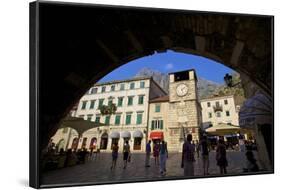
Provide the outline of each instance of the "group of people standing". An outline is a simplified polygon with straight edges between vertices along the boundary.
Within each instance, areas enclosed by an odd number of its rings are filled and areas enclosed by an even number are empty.
[[[184,168],[184,176],[194,176],[194,168],[195,156],[197,156],[197,160],[199,160],[201,151],[201,157],[203,169],[203,175],[209,175],[209,158],[210,146],[206,135],[203,136],[199,143],[198,140],[195,145],[192,139],[192,135],[188,134],[184,142],[182,149],[181,168]],[[155,166],[159,166],[161,175],[166,175],[166,162],[168,158],[168,153],[167,144],[164,140],[158,141],[153,142],[153,148],[151,148],[151,141],[150,139],[146,145],[145,167],[150,167],[151,153],[153,153],[154,161]],[[227,174],[227,168],[228,164],[226,146],[223,138],[219,138],[218,143],[216,149],[216,163],[219,168],[221,174]],[[243,170],[248,172],[254,171],[258,171],[258,167],[255,159],[253,153],[247,151],[246,155],[247,159],[247,168]],[[130,147],[128,141],[126,141],[123,148],[123,169],[126,169],[127,165],[131,158]],[[119,147],[117,143],[114,143],[112,147],[112,161],[111,170],[115,169],[118,156]]]
[[[168,153],[167,144],[163,139],[160,143],[160,141],[155,142],[154,146],[153,147],[153,154],[155,161],[155,165],[160,165],[160,173],[163,175],[167,174],[166,173],[166,161],[168,157]],[[149,140],[146,146],[146,156],[145,167],[150,167],[150,162],[151,148],[151,140]],[[160,161],[159,163],[159,159],[160,157]]]
[[[192,134],[188,134],[185,143],[183,144],[182,159],[182,163],[181,165],[183,169],[184,167],[184,175],[191,176],[195,175],[194,174],[194,164],[195,160],[194,155],[196,149],[197,155],[198,159],[199,157],[199,151],[201,151],[203,168],[203,175],[209,175],[209,154],[210,150],[208,141],[207,140],[207,136],[203,136],[200,142],[195,145],[192,142]],[[218,142],[217,148],[216,151],[216,157],[217,165],[220,169],[220,173],[222,174],[226,174],[227,173],[227,169],[228,163],[226,153],[226,147],[222,138],[220,138]]]
[[[183,169],[184,167],[184,175],[189,176],[193,176],[194,174],[194,161],[195,163],[194,155],[195,151],[197,152],[197,156],[199,159],[199,152],[200,150],[202,155],[203,171],[203,175],[209,175],[209,157],[210,147],[206,135],[203,136],[200,142],[195,145],[195,144],[190,142],[192,142],[192,135],[188,134],[185,143],[183,144],[182,159],[182,163],[181,165]],[[224,141],[223,137],[220,137],[216,148],[216,162],[221,174],[227,174],[227,168],[228,164],[227,155],[227,148]],[[259,168],[256,160],[252,151],[247,151],[245,155],[246,157],[246,168],[244,168],[244,172],[255,172],[259,171]]]
[[[186,138],[182,148],[182,155],[181,166],[184,170],[184,176],[194,176],[194,170],[195,154],[199,158],[200,151],[202,156],[203,170],[203,175],[209,175],[209,154],[210,150],[209,145],[207,140],[207,136],[203,136],[200,142],[195,143],[192,140],[192,136],[190,133]],[[150,157],[153,150],[153,154],[155,165],[160,165],[160,173],[165,176],[166,173],[166,161],[168,157],[168,153],[167,144],[164,140],[158,141],[154,143],[153,149],[151,149],[151,140],[149,140],[146,146],[146,154],[145,167],[150,167]],[[220,139],[217,148],[216,155],[217,165],[219,166],[221,174],[226,174],[227,172],[226,168],[228,164],[226,156],[226,148],[224,144],[222,139]],[[158,162],[160,157],[160,163]]]

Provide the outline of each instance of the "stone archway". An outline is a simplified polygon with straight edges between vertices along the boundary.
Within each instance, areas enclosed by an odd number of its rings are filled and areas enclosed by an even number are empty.
[[[39,2],[40,22],[39,28],[41,32],[39,37],[40,47],[39,56],[40,66],[39,70],[40,76],[40,84],[33,85],[39,85],[40,105],[39,125],[40,143],[41,147],[45,146],[58,127],[59,122],[70,110],[85,92],[98,80],[114,69],[132,60],[145,56],[152,55],[155,51],[160,52],[170,49],[181,52],[192,53],[213,59],[245,75],[270,95],[272,91],[272,57],[273,53],[272,44],[272,17],[265,16],[242,15],[188,11],[181,11],[175,12],[170,10],[148,9],[144,10],[136,8],[120,7],[76,7],[72,5],[62,6],[58,4]],[[33,100],[36,106],[37,101]]]
[[[100,146],[99,146],[101,150],[106,150],[108,146],[108,139],[109,137],[107,133],[103,133],[101,136]]]
[[[65,150],[66,149],[65,146],[65,141],[66,140],[62,139],[57,143],[58,151],[62,150],[61,149]]]
[[[77,150],[78,149],[79,139],[80,138],[77,137],[73,138],[72,142],[71,149]]]

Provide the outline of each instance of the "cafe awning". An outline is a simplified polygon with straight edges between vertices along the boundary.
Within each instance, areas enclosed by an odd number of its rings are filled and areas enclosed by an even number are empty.
[[[157,139],[161,139],[159,140],[164,139],[164,135],[163,132],[153,131],[155,132],[152,132],[150,133],[150,137],[152,140]]]
[[[221,123],[219,124],[206,129],[205,131],[209,134],[221,136],[228,135],[236,134],[240,132],[241,132],[241,128],[237,126],[227,124],[223,123]]]
[[[131,133],[129,131],[125,131],[121,133],[121,137],[124,138],[131,138]]]
[[[265,95],[260,93],[259,93],[254,96],[246,101],[241,108],[239,114],[239,125],[243,128],[252,128],[257,124],[272,124],[273,120],[272,111],[272,101],[271,97]]]
[[[110,138],[118,138],[119,140],[120,136],[120,133],[116,131],[113,131],[112,133],[111,131]]]
[[[84,118],[80,118],[76,117],[68,116],[62,120],[59,128],[66,128],[68,127],[73,129],[76,130],[79,136],[82,136],[83,133],[88,130],[91,129],[98,127],[104,126],[105,124],[91,121],[87,120],[82,119]]]
[[[133,132],[133,137],[136,138],[142,138],[143,137],[143,133],[139,130],[137,130]]]

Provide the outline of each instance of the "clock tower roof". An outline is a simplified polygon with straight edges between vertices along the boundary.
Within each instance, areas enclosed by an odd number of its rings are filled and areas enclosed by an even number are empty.
[[[175,81],[183,80],[188,80],[195,79],[197,82],[197,77],[195,69],[188,69],[190,70],[185,70],[174,72],[169,73],[168,72],[169,76],[173,76],[173,79],[175,76]],[[178,77],[178,80],[177,79]]]

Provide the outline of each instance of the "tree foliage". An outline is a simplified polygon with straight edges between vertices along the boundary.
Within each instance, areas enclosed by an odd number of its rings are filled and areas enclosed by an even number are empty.
[[[117,109],[116,105],[112,103],[113,104],[107,105],[102,105],[99,109],[102,115],[110,115],[115,114],[115,113]]]

